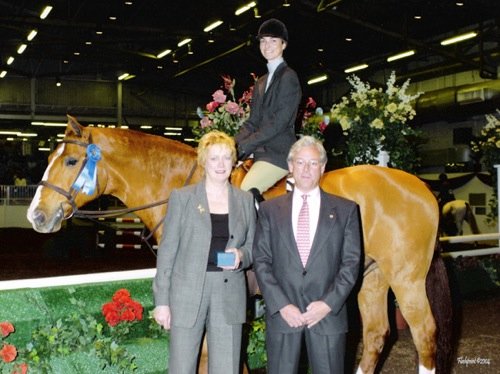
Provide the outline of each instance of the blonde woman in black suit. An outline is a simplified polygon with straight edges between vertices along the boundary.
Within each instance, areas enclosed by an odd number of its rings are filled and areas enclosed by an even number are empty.
[[[197,365],[197,354],[205,329],[208,343],[208,369],[211,374],[238,373],[240,361],[242,326],[246,318],[246,287],[244,270],[252,264],[252,246],[256,219],[252,195],[231,185],[228,180],[237,157],[234,140],[222,132],[214,131],[203,136],[198,145],[198,164],[205,169],[205,178],[199,183],[173,191],[170,196],[168,210],[158,251],[157,270],[153,285],[155,304],[154,317],[159,324],[170,331],[169,354],[169,372],[174,374],[195,373]],[[216,262],[220,251],[233,256],[229,264],[222,266]]]

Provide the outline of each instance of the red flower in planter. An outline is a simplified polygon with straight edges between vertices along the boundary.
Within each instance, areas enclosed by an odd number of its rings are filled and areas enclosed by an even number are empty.
[[[14,326],[9,322],[0,322],[0,330],[3,338],[7,337],[11,333],[15,331]]]
[[[108,324],[113,327],[124,321],[132,322],[138,320],[142,320],[143,316],[143,308],[141,304],[131,298],[129,291],[125,289],[121,289],[116,291],[112,298],[112,301],[103,305],[102,312]]]
[[[19,365],[16,365],[13,369],[12,373],[10,374],[27,374],[28,372],[28,365],[25,363],[23,363]]]
[[[4,344],[3,348],[0,351],[0,357],[4,362],[8,363],[14,361],[17,356],[17,350],[15,346],[10,344]]]

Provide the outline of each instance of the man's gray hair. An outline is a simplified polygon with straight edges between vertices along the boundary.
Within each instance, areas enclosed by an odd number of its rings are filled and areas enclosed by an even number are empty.
[[[292,161],[297,153],[303,148],[313,146],[317,149],[320,155],[320,160],[321,164],[326,164],[327,160],[327,155],[325,150],[321,141],[311,136],[303,136],[294,143],[290,149],[287,159],[288,163]]]

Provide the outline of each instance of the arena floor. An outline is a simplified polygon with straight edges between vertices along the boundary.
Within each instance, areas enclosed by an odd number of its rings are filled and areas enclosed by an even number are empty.
[[[155,257],[151,251],[145,247],[138,249],[101,248],[97,246],[97,228],[91,225],[66,228],[57,234],[39,234],[30,229],[0,228],[0,280],[5,280],[101,272],[150,268],[155,267]],[[457,343],[452,373],[465,374],[500,373],[500,365],[500,293],[498,288],[484,292],[479,288],[471,288],[464,294],[458,285],[451,283],[455,309],[455,322],[459,338]],[[381,364],[380,373],[396,374],[416,373],[416,356],[409,330],[398,330],[394,328],[389,341],[384,360]],[[355,326],[348,348],[351,353],[351,367],[354,371],[352,362],[358,362],[361,346]],[[471,286],[477,283],[477,279],[470,279]]]

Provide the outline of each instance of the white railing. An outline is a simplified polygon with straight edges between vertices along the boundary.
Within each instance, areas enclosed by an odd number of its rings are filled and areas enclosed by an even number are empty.
[[[94,273],[78,275],[62,276],[14,280],[0,281],[0,291],[7,290],[39,288],[76,285],[111,282],[128,280],[149,279],[154,277],[156,273],[156,268],[151,268],[149,269],[145,269],[125,271]]]
[[[37,185],[20,186],[8,185],[0,185],[0,205],[29,205],[34,196],[36,191]]]

